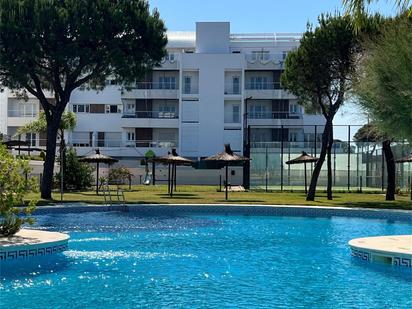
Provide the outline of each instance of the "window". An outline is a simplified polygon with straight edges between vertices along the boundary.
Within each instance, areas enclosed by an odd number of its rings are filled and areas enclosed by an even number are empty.
[[[135,104],[133,103],[128,103],[126,106],[127,111],[130,112],[134,112],[135,108]]]
[[[282,54],[282,59],[285,60],[287,56],[288,52],[287,51],[283,51]]]
[[[89,111],[90,105],[80,104],[74,104],[72,108],[74,113],[89,113],[90,109]]]
[[[121,113],[121,107],[118,105],[107,105],[105,106],[106,112],[107,113]]]
[[[173,62],[175,59],[175,54],[173,53],[167,53],[166,57],[165,55],[165,60],[170,61],[168,62]]]
[[[232,79],[233,87],[232,91],[233,89],[233,94],[240,94],[240,77],[238,76],[233,76]]]
[[[29,142],[29,146],[36,146],[36,133],[26,133],[26,141]]]
[[[169,76],[165,76],[163,77],[159,77],[159,89],[176,89],[176,77],[172,76],[168,77]]]
[[[269,89],[269,86],[268,77],[264,76],[259,76],[255,77],[251,77],[251,82],[250,89],[257,90],[265,89]]]
[[[186,94],[190,94],[191,92],[191,76],[184,76],[184,93]]]
[[[256,105],[256,104],[250,106],[250,111],[249,111],[251,120],[252,119],[265,119],[265,117],[267,118],[266,106],[264,105]]]
[[[296,132],[289,132],[289,141],[292,142],[297,142],[298,140],[298,133]]]
[[[135,141],[135,133],[133,132],[128,132],[127,135],[127,140],[130,141]]]
[[[165,104],[160,105],[159,108],[159,118],[174,118],[176,114],[176,106],[171,104],[163,103]]]
[[[240,106],[239,104],[236,104],[232,105],[233,124],[234,123],[240,123]]]

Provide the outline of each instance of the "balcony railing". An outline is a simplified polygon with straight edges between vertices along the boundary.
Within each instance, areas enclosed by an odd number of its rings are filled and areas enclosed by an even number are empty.
[[[84,148],[85,147],[112,147],[116,148],[125,147],[143,147],[162,148],[166,148],[177,147],[178,141],[150,140],[141,140],[125,141],[118,139],[98,139],[93,142],[88,139],[73,139],[69,141],[70,145],[74,147]]]
[[[177,119],[178,117],[178,112],[173,112],[153,111],[135,111],[133,112],[126,112],[123,114],[123,118],[145,118],[164,119]]]
[[[281,86],[280,82],[248,82],[250,83],[245,83],[245,89],[250,90],[271,90],[282,89]]]
[[[39,114],[39,112],[38,107],[25,107],[22,109],[9,109],[8,112],[8,117],[15,117],[30,118],[34,118],[38,116]]]
[[[168,90],[177,90],[178,88],[178,84],[175,82],[138,82],[134,85],[136,86],[131,88],[132,89],[140,89],[145,90],[154,89],[159,90],[163,89]]]
[[[272,111],[268,111],[270,112],[248,112],[248,115],[249,119],[300,119],[304,116],[300,113],[286,112]]]
[[[234,83],[228,83],[230,84],[225,84],[224,94],[231,95],[236,95],[241,94],[241,92],[240,85],[232,84]]]
[[[198,85],[191,84],[190,86],[188,85],[183,85],[182,93],[185,94],[199,94],[199,89]]]
[[[264,64],[268,64],[270,63],[283,65],[286,57],[286,54],[280,53],[271,54],[267,53],[261,53],[263,54],[257,53],[259,54],[246,54],[246,60],[247,62],[252,64],[257,63]]]

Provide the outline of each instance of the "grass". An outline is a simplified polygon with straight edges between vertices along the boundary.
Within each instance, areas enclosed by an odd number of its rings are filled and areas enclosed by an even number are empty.
[[[412,202],[409,195],[397,195],[396,201],[385,201],[385,194],[357,193],[343,193],[335,192],[333,201],[327,200],[325,192],[319,192],[314,202],[306,202],[304,192],[268,192],[260,191],[238,192],[229,192],[229,201],[224,200],[224,192],[217,192],[217,186],[189,186],[183,185],[177,187],[177,191],[171,199],[167,193],[167,189],[166,185],[147,186],[137,185],[128,190],[127,186],[122,187],[125,191],[125,198],[127,203],[154,204],[220,204],[224,203],[233,204],[261,204],[294,205],[333,206],[390,209],[399,209],[412,210]],[[65,193],[63,202],[67,203],[80,202],[90,204],[104,204],[104,198],[103,194],[96,195],[94,191],[86,191],[82,192],[75,192]],[[55,203],[60,203],[60,194],[57,192],[53,194],[53,201],[39,199],[39,193],[32,193],[27,195],[27,199],[37,198],[39,201],[38,205],[45,205]]]

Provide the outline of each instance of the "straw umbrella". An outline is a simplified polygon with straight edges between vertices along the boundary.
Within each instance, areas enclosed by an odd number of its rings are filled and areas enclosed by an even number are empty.
[[[395,161],[397,163],[407,163],[407,162],[411,163],[412,161],[412,153],[408,155]],[[411,201],[412,199],[412,178],[411,181],[411,193],[410,191],[411,195]]]
[[[168,192],[172,198],[173,195],[173,189],[176,189],[176,182],[177,166],[180,165],[185,165],[189,166],[194,162],[191,160],[178,155],[176,151],[176,149],[172,149],[172,153],[169,153],[168,155],[160,157],[156,157],[150,160],[150,161],[163,164],[167,164],[168,166]]]
[[[206,158],[203,160],[208,161],[214,161],[220,163],[224,166],[225,166],[225,179],[226,183],[225,194],[225,198],[227,201],[228,197],[228,166],[240,163],[243,163],[250,160],[249,158],[235,154],[231,149],[230,144],[225,144],[224,147],[224,151],[222,152]]]
[[[307,171],[306,164],[309,163],[313,163],[318,161],[319,159],[319,158],[308,155],[306,152],[302,151],[302,154],[298,157],[293,159],[286,162],[286,164],[290,165],[293,164],[304,164],[304,174],[305,190],[306,195],[307,193]]]
[[[94,154],[78,159],[80,160],[78,161],[92,163],[96,163],[97,172],[96,181],[96,194],[98,194],[99,190],[99,165],[100,163],[104,163],[110,165],[116,162],[118,162],[118,160],[113,158],[112,157],[101,154],[99,149],[96,149]]]

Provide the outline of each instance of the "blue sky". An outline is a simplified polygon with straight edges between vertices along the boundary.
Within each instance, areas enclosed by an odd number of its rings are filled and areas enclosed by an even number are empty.
[[[276,32],[304,32],[308,22],[316,24],[318,15],[327,12],[343,12],[342,0],[224,0],[149,0],[151,8],[157,7],[168,29],[172,31],[195,31],[195,21],[229,21],[231,25],[231,33]],[[346,104],[339,112],[335,118],[335,124],[344,124],[361,125],[367,121],[362,112],[353,104]],[[377,11],[385,15],[393,14],[396,10],[392,1],[381,0],[369,10]],[[335,132],[336,138],[346,139],[347,132],[339,129]]]

